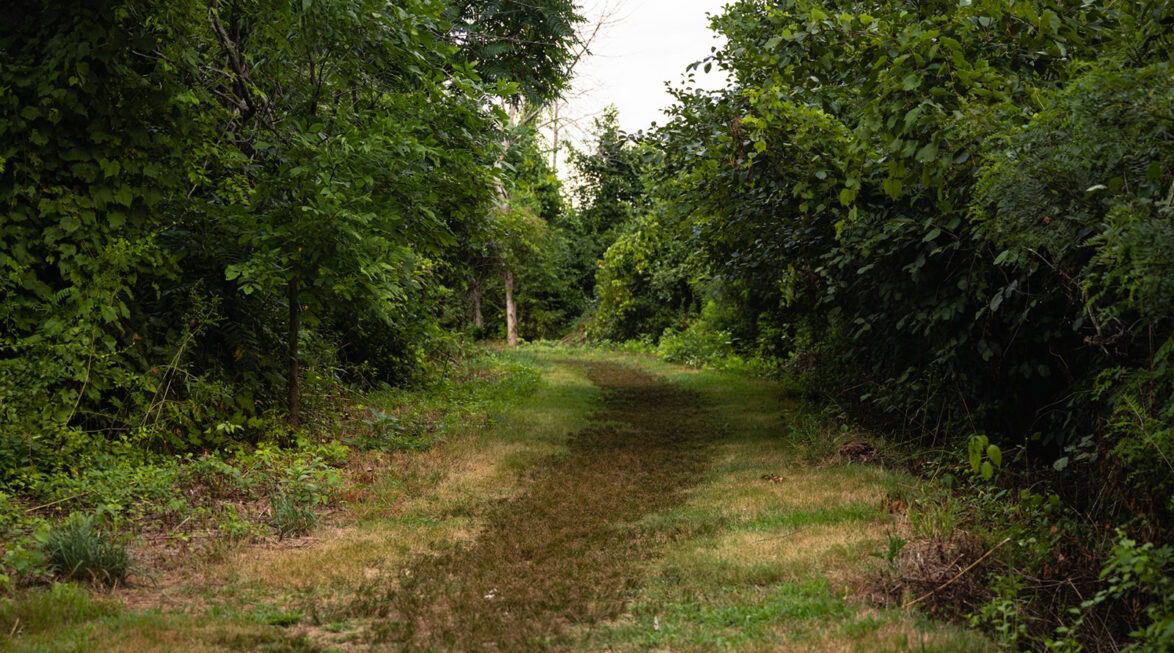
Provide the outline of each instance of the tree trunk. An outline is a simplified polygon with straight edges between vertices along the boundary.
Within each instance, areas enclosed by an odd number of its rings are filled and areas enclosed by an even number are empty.
[[[510,347],[515,347],[518,345],[517,310],[516,303],[514,297],[514,278],[511,270],[506,268],[503,273],[505,288],[507,333],[507,341]]]
[[[479,278],[474,281],[470,292],[472,307],[472,318],[473,326],[478,330],[484,329],[484,319],[482,309],[482,302],[484,290],[481,280]]]
[[[296,427],[300,424],[300,388],[299,381],[300,375],[299,344],[301,314],[299,284],[295,277],[289,281],[287,289],[288,295],[289,318],[288,323],[288,408],[290,424]]]
[[[551,170],[557,173],[558,169],[558,156],[560,145],[560,128],[559,117],[560,110],[559,101],[555,100],[553,106],[552,131],[552,145]]]

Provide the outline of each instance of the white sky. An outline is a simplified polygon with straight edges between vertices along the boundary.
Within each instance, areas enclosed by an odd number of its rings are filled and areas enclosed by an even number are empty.
[[[579,63],[573,85],[559,113],[563,131],[561,138],[579,146],[587,136],[592,118],[610,104],[618,106],[621,127],[630,132],[647,129],[653,121],[664,122],[662,110],[671,104],[671,98],[665,90],[665,81],[679,85],[689,64],[704,58],[719,41],[708,28],[708,14],[719,13],[728,0],[583,0],[581,10],[590,26],[610,15],[590,49],[592,54]],[[726,80],[716,71],[706,74],[700,68],[696,72],[697,86],[719,88]]]

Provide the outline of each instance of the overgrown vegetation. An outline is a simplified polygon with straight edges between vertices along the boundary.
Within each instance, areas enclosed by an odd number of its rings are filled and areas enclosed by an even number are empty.
[[[75,514],[49,532],[44,546],[48,568],[62,578],[96,582],[112,585],[124,581],[129,571],[130,561],[125,545],[112,541],[95,526],[93,518],[82,514]]]
[[[563,378],[532,361],[486,353],[423,388],[392,390],[366,397],[339,429],[354,434],[351,446],[339,443],[201,457],[177,465],[173,484],[160,498],[135,504],[131,510],[99,519],[79,513],[57,520],[58,513],[25,518],[26,528],[3,533],[9,552],[21,550],[29,564],[19,572],[5,565],[13,584],[0,599],[0,645],[25,650],[77,640],[99,648],[134,648],[124,640],[141,636],[143,650],[168,650],[178,636],[195,648],[212,645],[225,633],[248,632],[242,642],[299,640],[298,636],[272,631],[301,624],[322,627],[364,614],[363,603],[382,595],[410,556],[468,536],[473,515],[513,488],[525,467],[552,454],[590,410],[590,384]],[[167,608],[161,616],[139,615],[104,597],[92,598],[57,583],[48,589],[28,585],[57,578],[74,578],[133,605]],[[378,428],[367,416],[377,413],[399,425],[394,431]],[[553,387],[539,388],[539,373],[554,375]],[[359,622],[338,637],[355,637]],[[379,579],[357,582],[374,569]],[[522,407],[532,402],[537,413]]]
[[[471,338],[536,339],[575,336],[689,365],[779,376],[793,395],[822,404],[827,414],[796,409],[784,440],[806,464],[834,456],[906,467],[947,487],[941,495],[889,493],[888,509],[908,520],[885,534],[874,598],[971,621],[1008,648],[1164,651],[1174,645],[1170,579],[1174,558],[1174,104],[1168,0],[1012,0],[734,0],[711,23],[725,44],[691,69],[722,69],[731,82],[722,90],[677,89],[668,124],[634,136],[622,132],[614,109],[595,120],[592,142],[572,154],[576,185],[563,188],[537,125],[587,51],[573,0],[181,0],[19,1],[7,3],[0,48],[0,592],[67,579],[116,588],[140,573],[133,554],[157,545],[215,557],[242,543],[302,537],[330,524],[332,511],[349,502],[382,519],[404,511],[369,499],[378,466],[427,455],[454,428],[468,431],[502,396],[520,400],[537,387],[538,371],[470,347]],[[783,583],[765,595],[747,587],[691,603],[665,581],[657,610],[634,613],[655,635],[616,628],[614,641],[643,646],[779,643],[768,615],[793,609],[799,630],[849,614],[823,581]],[[871,506],[850,504],[728,522],[722,510],[650,526],[653,539],[673,530],[817,528],[827,519],[873,523]],[[225,638],[298,650],[309,639],[259,636],[252,626],[301,623],[305,614],[375,614],[306,597],[307,610],[261,606]],[[42,598],[83,621],[107,618],[107,608],[60,584],[24,606],[0,605],[0,624],[37,623]],[[882,621],[845,625],[864,641],[888,642],[922,629]],[[448,637],[409,605],[402,642]],[[728,443],[746,461],[768,442]],[[843,437],[865,431],[885,435],[893,445]],[[447,510],[474,510],[452,497],[435,500]],[[509,635],[539,641],[533,623]],[[722,630],[733,619],[747,624],[741,635]]]
[[[340,469],[354,450],[424,448],[443,433],[428,416],[385,414],[375,398],[368,424],[350,408],[364,393],[413,386],[443,387],[443,376],[466,370],[467,284],[516,263],[523,249],[543,255],[517,270],[535,334],[553,332],[582,310],[573,293],[541,295],[544,271],[561,271],[556,230],[566,211],[531,125],[512,123],[510,112],[540,108],[565,88],[578,44],[579,17],[571,1],[498,2],[326,0],[298,3],[245,0],[54,2],[11,2],[0,35],[0,376],[0,589],[60,576],[119,582],[127,573],[112,537],[156,521],[152,535],[166,538],[210,523],[228,540],[305,533],[340,489]]]
[[[964,461],[966,442],[985,439],[972,473],[966,464],[934,467],[979,496],[966,505],[1012,536],[993,600],[975,618],[1005,637],[1008,647],[1160,650],[1172,645],[1171,614],[1153,584],[1114,592],[1122,548],[1141,541],[1139,568],[1171,571],[1162,551],[1174,528],[1173,443],[1174,261],[1174,140],[1171,129],[1170,15],[1168,2],[747,2],[734,2],[711,23],[727,43],[698,66],[722,68],[732,81],[724,91],[679,90],[669,123],[637,139],[647,154],[649,205],[602,258],[595,334],[613,340],[639,339],[683,363],[719,365],[735,357],[763,370],[778,370],[806,391],[834,402],[864,424],[905,442],[952,447]]]
[[[540,107],[566,84],[579,17],[567,0],[535,3],[335,0],[299,3],[258,1],[154,3],[134,0],[52,3],[31,0],[10,4],[0,40],[5,67],[0,72],[0,202],[4,215],[0,240],[0,486],[35,501],[53,495],[46,487],[85,470],[97,472],[137,457],[139,463],[272,441],[291,442],[329,420],[341,387],[375,388],[420,380],[458,347],[453,335],[466,324],[466,280],[509,263],[520,241],[547,257],[550,231],[563,210],[556,180],[542,164],[531,126],[508,123],[506,109]],[[541,276],[519,291],[533,295],[535,333],[556,329],[580,310],[547,308]],[[486,250],[482,262],[468,255],[471,245]]]

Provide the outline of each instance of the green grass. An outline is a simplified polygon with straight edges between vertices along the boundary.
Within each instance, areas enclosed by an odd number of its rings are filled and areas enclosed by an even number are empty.
[[[768,588],[755,586],[726,592],[715,588],[711,593],[694,595],[682,600],[668,600],[640,605],[633,611],[632,621],[610,631],[599,643],[609,645],[619,644],[661,650],[676,650],[680,647],[702,650],[729,649],[752,643],[781,643],[786,639],[794,640],[830,621],[844,617],[849,612],[843,601],[833,593],[825,581],[811,580],[798,583],[781,583]],[[779,626],[787,626],[786,638],[779,631]]]
[[[768,651],[779,650],[842,651],[990,651],[994,647],[977,633],[924,619],[916,613],[874,608],[858,597],[859,589],[883,562],[889,534],[901,526],[882,508],[884,497],[933,494],[908,474],[875,466],[842,463],[835,455],[842,441],[872,438],[844,428],[839,421],[794,401],[778,383],[728,372],[682,368],[639,354],[587,351],[575,355],[638,366],[695,395],[707,408],[709,464],[685,503],[643,517],[636,527],[660,533],[669,544],[660,558],[650,562],[625,614],[609,622],[579,629],[576,650]],[[569,353],[558,348],[538,346],[537,350],[552,358]],[[763,476],[779,475],[781,482],[763,480]]]
[[[130,569],[130,558],[124,543],[114,541],[97,527],[92,516],[75,514],[51,530],[45,543],[45,552],[49,568],[59,576],[67,579],[113,585],[124,581]]]
[[[246,541],[224,543],[219,560],[199,561],[191,576],[157,578],[169,595],[145,585],[133,593],[138,609],[129,612],[90,590],[68,584],[23,591],[0,601],[0,651],[308,651],[367,645],[381,638],[395,651],[405,635],[385,626],[403,618],[413,602],[390,604],[408,575],[431,571],[450,580],[415,584],[418,631],[408,638],[418,644],[445,642],[451,633],[472,632],[464,648],[476,648],[477,638],[509,626],[505,640],[521,649],[714,651],[989,651],[992,645],[973,632],[926,620],[915,612],[877,609],[857,598],[862,580],[881,566],[890,535],[912,527],[882,509],[887,496],[913,500],[937,495],[906,474],[876,466],[842,464],[834,454],[842,441],[867,437],[844,429],[838,420],[800,405],[774,382],[726,372],[690,370],[642,355],[540,346],[489,355],[480,370],[423,391],[387,391],[368,398],[384,417],[365,434],[373,451],[344,463],[365,479],[333,515],[298,546],[254,547]],[[634,395],[604,394],[587,375],[625,374],[616,365],[643,370]],[[484,594],[493,588],[521,614],[519,622],[486,617]],[[954,527],[949,506],[925,503],[921,531]],[[224,495],[249,498],[254,490],[209,462],[209,483],[225,476]],[[626,441],[687,427],[689,437],[627,448]],[[498,582],[499,570],[517,581]]]
[[[117,602],[71,584],[20,590],[0,602],[0,651],[151,651],[314,650],[366,638],[371,603],[377,602],[410,560],[472,538],[482,527],[487,507],[515,494],[536,462],[565,453],[568,437],[588,425],[600,393],[575,367],[532,356],[487,352],[467,374],[423,389],[378,392],[365,401],[397,419],[399,429],[369,434],[372,454],[344,464],[371,470],[360,494],[342,504],[328,536],[319,538],[310,546],[261,547],[223,537],[215,559],[191,558],[191,567],[150,577],[128,592],[137,605],[159,605],[161,609],[124,610]],[[260,477],[255,469],[244,472],[217,459],[199,460],[192,470],[200,484],[210,484],[210,493],[228,499],[254,499]],[[376,441],[390,432],[398,441]],[[284,530],[292,536],[305,527]],[[297,633],[309,628],[308,640]]]

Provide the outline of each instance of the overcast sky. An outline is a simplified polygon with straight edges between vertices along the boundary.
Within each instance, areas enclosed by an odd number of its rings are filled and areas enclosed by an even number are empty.
[[[705,57],[718,42],[708,27],[708,14],[719,12],[728,0],[582,0],[582,11],[591,25],[607,14],[611,16],[592,45],[592,54],[579,64],[573,87],[560,114],[561,119],[573,122],[563,134],[573,142],[582,142],[593,116],[611,103],[618,107],[621,126],[629,132],[645,129],[654,121],[663,122],[662,110],[672,102],[665,90],[665,82],[679,83],[689,64]],[[698,86],[713,88],[721,86],[723,81],[716,72],[707,75],[697,70]]]

